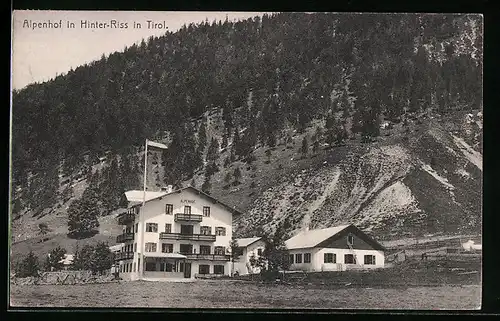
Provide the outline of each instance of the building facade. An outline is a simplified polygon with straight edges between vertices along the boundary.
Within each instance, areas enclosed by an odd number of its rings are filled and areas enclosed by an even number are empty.
[[[384,247],[371,237],[366,234],[353,225],[344,225],[330,228],[306,231],[300,233],[289,239],[285,243],[289,252],[290,270],[299,270],[312,272],[329,271],[344,271],[350,269],[365,269],[382,268],[385,264],[385,260]]]
[[[234,265],[234,273],[240,275],[260,273],[260,267],[251,267],[251,257],[254,256],[256,260],[261,256],[265,248],[265,244],[264,240],[260,237],[254,237],[252,238],[244,238],[236,239],[238,243],[239,256]]]
[[[214,274],[229,275],[231,271],[229,250],[229,246],[232,235],[232,217],[236,210],[224,204],[207,194],[192,187],[177,190],[165,192],[152,198],[146,199],[145,203],[133,204],[126,212],[118,216],[118,223],[124,226],[123,233],[117,237],[117,243],[124,243],[121,252],[117,253],[115,260],[120,263],[120,277],[127,280],[175,278],[192,278],[199,274]]]

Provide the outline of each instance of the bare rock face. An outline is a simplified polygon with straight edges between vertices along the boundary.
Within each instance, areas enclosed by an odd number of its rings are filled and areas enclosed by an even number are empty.
[[[471,141],[461,138],[462,131],[448,131],[444,129],[446,121],[431,122],[420,132],[412,135],[408,142],[394,141],[383,144],[371,144],[365,149],[352,149],[340,162],[291,176],[287,181],[269,188],[253,203],[251,208],[236,222],[241,235],[251,235],[256,226],[261,226],[265,232],[272,233],[280,226],[292,234],[307,228],[321,228],[339,224],[353,223],[367,231],[390,237],[391,235],[406,236],[436,232],[455,233],[467,230],[479,231],[481,219],[481,199],[482,155]],[[473,138],[481,128],[477,126],[463,134]]]

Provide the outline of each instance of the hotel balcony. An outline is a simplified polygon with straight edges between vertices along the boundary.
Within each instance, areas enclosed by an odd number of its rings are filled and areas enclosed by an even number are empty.
[[[184,255],[188,259],[202,260],[221,261],[230,261],[230,255],[210,254],[188,253],[180,252],[180,254]]]
[[[133,241],[134,239],[134,233],[124,233],[119,235],[118,235],[116,239],[116,243],[123,243],[127,241]]]
[[[201,222],[202,220],[202,215],[196,214],[192,214],[176,213],[174,217],[174,220],[177,222]]]
[[[133,259],[134,255],[134,252],[117,252],[119,253],[115,253],[115,261],[125,260],[129,259]]]
[[[216,235],[208,234],[194,234],[172,233],[168,233],[162,232],[164,233],[160,233],[160,239],[177,240],[187,240],[202,241],[215,242],[216,238]]]
[[[134,222],[135,220],[135,214],[133,213],[124,212],[117,216],[118,224],[121,225],[127,225]]]

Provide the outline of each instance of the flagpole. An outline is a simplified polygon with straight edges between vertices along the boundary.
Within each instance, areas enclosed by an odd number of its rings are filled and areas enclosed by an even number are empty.
[[[144,222],[145,221],[141,220],[140,229],[141,227],[140,236],[140,256],[141,260],[139,268],[140,268],[140,275],[139,279],[141,280],[143,279],[143,275],[145,262],[144,263],[145,258],[144,253],[144,235],[145,229]],[[144,166],[143,190],[143,206],[142,210],[144,210],[144,206],[146,201],[146,189],[147,171],[147,167],[148,145],[148,139],[146,139],[145,144]],[[141,214],[140,217],[142,216]]]

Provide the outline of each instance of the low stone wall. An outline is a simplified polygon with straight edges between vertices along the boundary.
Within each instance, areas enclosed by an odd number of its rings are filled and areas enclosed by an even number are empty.
[[[106,283],[113,282],[117,282],[112,274],[108,273],[104,275],[94,275],[89,271],[62,271],[60,272],[45,272],[41,273],[39,277],[31,277],[21,278],[11,277],[11,284],[22,285],[63,285],[86,284]]]

